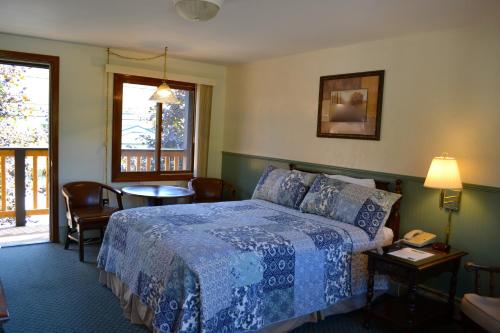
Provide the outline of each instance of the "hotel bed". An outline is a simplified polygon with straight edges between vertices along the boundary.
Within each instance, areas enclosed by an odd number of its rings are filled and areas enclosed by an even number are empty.
[[[372,236],[360,227],[257,198],[230,202],[135,208],[114,213],[110,220],[98,258],[99,278],[119,298],[125,314],[134,323],[142,324],[155,332],[286,332],[306,322],[318,320],[319,314],[323,316],[354,310],[364,305],[366,286],[366,256],[360,252],[378,248],[391,243],[399,228],[399,215],[394,206],[385,227]],[[380,294],[388,288],[388,280],[383,276],[376,276],[375,288]]]

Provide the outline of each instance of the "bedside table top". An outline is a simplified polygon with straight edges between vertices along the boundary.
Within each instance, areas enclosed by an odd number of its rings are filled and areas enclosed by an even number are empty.
[[[412,269],[418,270],[422,270],[455,260],[467,255],[469,253],[453,248],[447,253],[434,250],[431,246],[419,248],[415,248],[433,254],[433,256],[417,261],[413,261],[391,255],[387,253],[407,247],[414,248],[403,244],[399,245],[394,245],[394,244],[383,248],[384,254],[379,254],[376,250],[366,251],[363,253],[378,261],[385,261]]]

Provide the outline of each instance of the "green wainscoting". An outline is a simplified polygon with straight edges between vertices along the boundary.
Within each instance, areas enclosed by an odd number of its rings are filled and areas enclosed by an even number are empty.
[[[439,197],[439,191],[422,187],[424,178],[352,169],[265,157],[226,152],[223,152],[222,171],[222,178],[235,186],[239,199],[247,199],[251,197],[254,188],[265,166],[270,164],[283,168],[288,168],[288,163],[295,163],[305,168],[313,168],[324,172],[342,174],[362,178],[369,178],[392,181],[398,178],[403,181],[403,198],[401,210],[401,235],[412,229],[422,229],[436,234],[440,237],[444,237],[444,230],[448,215],[438,207]],[[451,241],[452,246],[467,251],[470,255],[465,257],[465,261],[472,261],[486,265],[495,265],[500,266],[500,188],[491,187],[469,184],[464,184],[461,207],[460,211],[453,215]],[[472,290],[473,281],[470,273],[466,273],[462,268],[459,277],[458,296]],[[447,291],[448,275],[426,282],[430,288]]]

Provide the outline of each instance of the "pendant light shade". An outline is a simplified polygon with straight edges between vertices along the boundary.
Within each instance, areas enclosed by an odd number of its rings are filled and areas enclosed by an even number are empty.
[[[163,82],[157,89],[154,93],[150,98],[150,100],[155,101],[159,103],[172,104],[179,104],[180,102],[177,98],[175,94],[171,89],[166,82]]]
[[[182,17],[187,20],[192,21],[206,21],[211,19],[216,16],[219,10],[223,3],[223,0],[173,0],[177,13]]]
[[[172,90],[168,85],[166,81],[167,81],[166,75],[167,53],[168,48],[165,47],[164,55],[163,78],[163,82],[156,90],[150,98],[150,100],[158,103],[171,104],[180,104],[180,102],[177,98],[175,94]]]

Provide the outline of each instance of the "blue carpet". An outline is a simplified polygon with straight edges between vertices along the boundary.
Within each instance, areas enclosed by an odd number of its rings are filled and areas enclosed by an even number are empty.
[[[86,263],[80,263],[74,245],[66,252],[60,244],[46,244],[4,248],[0,248],[0,275],[6,291],[11,320],[4,325],[5,333],[54,332],[72,332],[76,333],[91,332],[99,333],[116,332],[124,333],[133,332],[148,332],[144,327],[131,324],[123,315],[118,301],[111,291],[99,284],[95,262],[98,250],[97,246],[86,246]],[[293,333],[370,332],[393,332],[375,321],[372,329],[368,331],[362,327],[362,311],[357,311],[345,315],[333,316],[317,324],[307,324],[293,331]],[[436,325],[431,329],[423,330],[427,332],[459,332],[457,325],[452,324]]]

